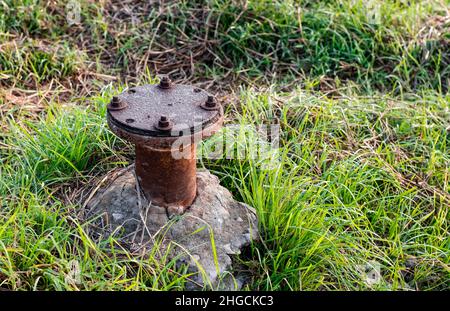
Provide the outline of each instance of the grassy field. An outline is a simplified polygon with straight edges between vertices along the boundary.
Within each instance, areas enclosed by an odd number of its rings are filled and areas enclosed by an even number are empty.
[[[450,1],[354,0],[300,1],[238,0],[157,1],[151,4],[138,1],[69,1],[0,0],[0,290],[181,290],[190,275],[165,257],[133,252],[123,248],[115,237],[96,240],[87,235],[88,225],[80,219],[83,207],[79,198],[109,170],[132,163],[134,148],[110,132],[105,121],[106,105],[113,96],[129,86],[157,81],[157,74],[168,73],[177,82],[194,84],[216,94],[226,109],[226,124],[256,125],[277,122],[281,128],[279,163],[272,170],[265,170],[260,161],[249,159],[201,159],[198,164],[214,172],[235,197],[255,207],[259,216],[262,241],[238,259],[253,277],[245,289],[267,290],[450,290]],[[363,272],[372,266],[380,267],[381,278],[375,283],[368,282]],[[80,282],[67,282],[73,262],[80,264]]]

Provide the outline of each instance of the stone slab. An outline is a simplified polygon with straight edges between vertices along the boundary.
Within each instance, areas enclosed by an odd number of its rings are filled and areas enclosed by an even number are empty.
[[[87,204],[85,219],[94,219],[95,228],[94,232],[103,236],[114,234],[131,247],[145,247],[149,252],[157,243],[161,253],[168,251],[169,258],[176,258],[178,265],[184,264],[188,266],[188,271],[195,273],[185,287],[192,290],[204,288],[217,289],[239,289],[244,281],[241,275],[234,275],[232,257],[241,253],[243,249],[259,238],[256,214],[253,208],[243,203],[234,200],[230,192],[219,184],[219,180],[216,176],[205,170],[197,172],[197,196],[194,202],[183,215],[178,215],[179,211],[175,208],[168,209],[153,205],[144,196],[137,184],[133,166],[122,170],[108,185],[96,191]]]

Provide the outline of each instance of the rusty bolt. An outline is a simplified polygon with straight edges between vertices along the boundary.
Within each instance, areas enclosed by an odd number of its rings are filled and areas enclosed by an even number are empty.
[[[108,110],[113,110],[111,111],[117,110],[121,110],[127,107],[127,104],[121,100],[118,96],[113,96],[113,97],[109,105],[107,106]]]
[[[172,84],[172,82],[170,78],[166,75],[161,77],[159,87],[163,89],[167,89],[171,88]]]
[[[167,118],[169,117],[162,115],[158,121],[158,122],[155,126],[158,130],[163,131],[170,131],[173,127],[173,123]]]
[[[210,95],[210,97],[209,95],[206,102],[206,106],[210,108],[216,107],[217,103],[215,97]]]
[[[205,91],[188,85],[171,84],[170,79],[162,77],[160,84],[134,87],[134,93],[126,91],[118,96],[120,105],[127,105],[127,109],[120,110],[108,109],[107,118],[109,126],[116,135],[134,143],[136,153],[135,170],[139,185],[146,198],[154,204],[165,207],[169,210],[174,209],[183,211],[194,201],[197,191],[196,166],[196,142],[212,135],[221,127],[223,120],[223,109],[212,96]],[[182,158],[173,156],[175,151],[187,151]],[[180,140],[184,141],[183,146],[179,145]],[[113,106],[114,99],[109,106]],[[200,127],[197,121],[201,120]]]
[[[111,103],[113,107],[115,107],[119,106],[120,102],[120,100],[117,96],[113,96]]]
[[[201,109],[202,108],[206,110],[216,110],[220,107],[219,106],[215,97],[211,95],[208,95],[207,100],[201,105]]]

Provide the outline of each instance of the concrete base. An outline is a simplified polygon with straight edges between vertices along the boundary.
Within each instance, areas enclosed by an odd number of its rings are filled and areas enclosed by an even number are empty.
[[[219,179],[208,171],[197,171],[197,196],[193,204],[181,215],[176,215],[180,212],[175,208],[168,209],[152,205],[138,189],[133,166],[122,170],[115,179],[107,186],[97,191],[88,202],[85,218],[90,219],[95,218],[94,224],[96,228],[93,233],[107,236],[112,234],[119,237],[131,248],[143,248],[149,252],[157,243],[160,254],[168,253],[170,258],[176,258],[178,265],[186,264],[190,272],[195,273],[186,284],[186,288],[191,290],[200,289],[205,286],[211,289],[235,290],[241,287],[243,282],[242,275],[237,275],[233,278],[228,271],[233,275],[232,256],[240,253],[242,249],[248,246],[252,240],[257,240],[259,236],[258,231],[257,220],[254,209],[243,203],[233,200],[231,193],[219,184]],[[215,245],[215,256],[213,251]]]

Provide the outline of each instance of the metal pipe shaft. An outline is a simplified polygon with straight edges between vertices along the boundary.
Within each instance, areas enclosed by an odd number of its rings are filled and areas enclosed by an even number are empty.
[[[147,198],[154,204],[161,206],[177,206],[186,207],[192,204],[196,196],[197,187],[196,180],[196,161],[195,157],[196,147],[194,143],[186,148],[190,148],[190,158],[175,159],[172,155],[172,149],[155,149],[142,145],[136,145],[136,153],[135,170],[141,188]]]

